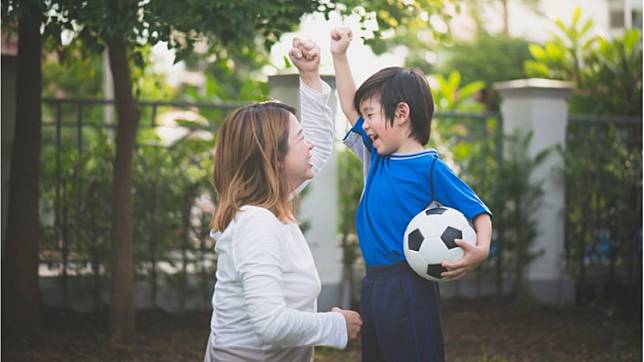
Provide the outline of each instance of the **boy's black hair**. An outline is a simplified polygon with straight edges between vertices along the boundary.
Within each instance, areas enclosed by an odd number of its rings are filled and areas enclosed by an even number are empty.
[[[377,72],[368,78],[357,90],[354,97],[354,107],[360,113],[360,102],[375,95],[380,95],[380,102],[384,110],[385,118],[392,126],[396,107],[401,102],[407,103],[410,109],[411,129],[411,136],[425,146],[429,140],[431,122],[434,111],[434,102],[429,85],[423,73],[418,68],[408,69],[397,67],[388,67]]]

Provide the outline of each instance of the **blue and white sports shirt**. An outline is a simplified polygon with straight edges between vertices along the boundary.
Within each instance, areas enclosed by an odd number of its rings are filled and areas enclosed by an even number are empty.
[[[362,253],[367,266],[381,266],[395,264],[405,261],[403,250],[404,233],[408,224],[415,215],[426,208],[433,200],[445,206],[460,210],[470,221],[482,213],[492,214],[487,207],[467,184],[457,177],[453,171],[441,160],[436,150],[425,150],[414,153],[396,153],[382,156],[378,154],[362,126],[364,121],[361,116],[342,141],[362,160],[365,183],[361,199],[355,216],[358,236]],[[430,172],[433,168],[431,172],[434,196],[430,188]]]

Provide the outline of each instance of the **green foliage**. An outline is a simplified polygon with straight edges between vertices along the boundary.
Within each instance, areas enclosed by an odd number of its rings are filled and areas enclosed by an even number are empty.
[[[452,46],[441,48],[445,53],[445,60],[440,63],[437,70],[444,75],[456,70],[461,72],[462,80],[467,83],[478,81],[483,81],[489,88],[494,82],[517,79],[524,77],[523,62],[531,57],[528,48],[529,44],[526,40],[519,38],[513,38],[503,35],[493,35],[485,33],[479,33],[474,42],[457,42]],[[498,54],[503,54],[503,56],[494,56]]]
[[[219,0],[215,1],[194,1],[186,2],[164,1],[133,2],[125,1],[101,2],[92,1],[84,2],[69,0],[59,0],[49,4],[50,8],[58,10],[52,13],[51,19],[63,29],[72,31],[84,40],[87,47],[100,52],[107,42],[125,42],[133,51],[146,44],[155,44],[161,41],[167,42],[169,47],[177,51],[176,61],[182,60],[194,51],[196,42],[205,41],[209,48],[242,48],[246,46],[253,46],[258,36],[267,50],[278,40],[282,33],[293,30],[302,15],[315,11],[329,12],[331,5],[321,1],[295,1],[265,2],[239,1],[235,2]]]
[[[637,272],[641,241],[641,195],[642,189],[641,122],[629,124],[612,118],[616,115],[642,116],[642,47],[640,29],[626,29],[623,35],[610,40],[590,33],[593,25],[592,20],[583,20],[581,8],[576,8],[569,25],[558,18],[555,22],[558,32],[543,46],[531,45],[532,60],[524,63],[528,75],[573,81],[575,87],[569,101],[570,113],[609,115],[597,120],[576,120],[568,125],[566,149],[558,149],[565,163],[562,172],[566,180],[566,245],[568,268],[577,281],[579,302],[587,302],[583,292],[587,286],[587,269],[593,266],[593,272],[607,274],[608,283],[612,283],[621,275],[620,280],[630,285],[641,285],[641,273]]]
[[[477,100],[485,104],[488,110],[498,109],[498,97],[492,87],[494,82],[524,78],[523,62],[531,57],[528,48],[528,42],[519,38],[513,38],[503,35],[493,35],[485,33],[479,33],[474,42],[457,42],[452,45],[445,45],[439,48],[439,56],[441,60],[438,65],[434,66],[427,62],[416,64],[408,57],[406,61],[409,66],[421,66],[425,63],[426,72],[436,71],[441,74],[446,75],[454,71],[459,71],[462,77],[462,82],[469,83],[480,81],[484,82],[485,86],[477,96]],[[503,54],[503,56],[491,56],[494,54]]]
[[[345,148],[338,153],[338,207],[339,211],[338,220],[339,241],[342,248],[342,282],[340,296],[341,303],[348,302],[350,306],[353,306],[354,301],[359,300],[358,288],[353,288],[359,282],[354,278],[362,273],[355,273],[356,263],[360,262],[361,256],[355,222],[355,213],[358,207],[363,187],[363,181],[362,162],[348,149]]]
[[[482,105],[473,101],[473,96],[486,86],[483,81],[476,81],[465,85],[461,87],[461,76],[459,72],[454,69],[447,78],[440,74],[436,76],[438,87],[432,91],[434,100],[439,110],[444,112],[451,111],[473,112],[482,110]]]
[[[83,39],[77,38],[65,47],[57,47],[50,39],[47,45],[49,53],[45,55],[42,63],[43,77],[43,96],[48,97],[71,98],[77,97],[92,98],[103,98],[103,79],[104,65],[102,55],[89,51]],[[144,46],[131,56],[131,73],[133,84],[133,92],[137,98],[152,99],[174,99],[175,91],[167,83],[164,76],[153,72],[151,65],[151,46]]]
[[[136,51],[129,55],[130,72],[132,81],[133,91],[134,98],[145,99],[171,99],[175,98],[176,91],[168,85],[163,74],[155,73],[151,67],[152,63],[151,53],[153,49],[151,45],[140,46]]]
[[[259,42],[254,48],[246,47],[239,49],[225,50],[227,49],[212,50],[204,54],[192,54],[186,59],[190,69],[202,72],[205,77],[205,86],[201,88],[184,84],[178,92],[185,99],[191,101],[203,100],[212,102],[225,100],[244,101],[260,101],[268,99],[269,91],[267,82],[261,80],[261,72],[264,67],[270,66],[269,54]]]
[[[338,220],[338,227],[340,234],[343,251],[343,263],[345,267],[352,267],[358,258],[359,254],[355,221],[355,215],[361,196],[363,185],[362,163],[350,150],[346,149],[338,153],[338,202],[340,213]]]
[[[493,82],[515,79],[524,78],[523,62],[530,58],[527,41],[502,35],[493,35],[483,32],[478,33],[474,42],[460,41],[453,43],[444,41],[440,43],[430,41],[430,36],[421,31],[409,35],[404,44],[410,44],[405,62],[406,66],[419,68],[427,74],[437,73],[444,78],[450,78],[455,71],[460,74],[460,81],[467,84],[482,82],[484,87],[476,86],[477,91],[472,93],[472,96],[476,95],[476,100],[485,104],[488,110],[498,109],[498,101],[495,93],[492,88]],[[436,102],[440,111],[454,110],[452,108],[445,109],[441,102]],[[491,54],[503,54],[503,56],[491,56]],[[434,59],[439,59],[437,64]]]
[[[213,144],[212,137],[203,137],[203,124],[187,120],[178,120],[182,127],[188,128],[186,135],[166,147],[154,128],[142,128],[139,133],[133,163],[134,262],[137,276],[156,286],[164,277],[185,295],[208,292],[212,284],[212,242],[208,236],[210,210],[196,209],[197,199],[207,196],[214,200],[209,179],[212,168],[211,151]],[[110,274],[111,184],[114,149],[113,132],[102,126],[102,113],[85,111],[83,119],[85,123],[82,132],[82,154],[78,155],[77,128],[62,128],[61,142],[57,153],[54,127],[46,126],[43,131],[44,143],[42,161],[41,219],[45,233],[41,248],[42,259],[53,268],[66,268],[70,271],[80,272],[85,262],[91,263],[91,273],[98,277],[93,287],[96,293],[101,289],[101,278]],[[201,284],[193,289],[187,289],[184,265],[194,265]],[[60,265],[63,243],[69,251],[70,263],[66,266]],[[168,276],[160,267],[161,264],[173,265],[179,272]],[[70,115],[75,108],[63,107],[63,119]],[[208,300],[211,295],[203,295],[204,300]],[[153,304],[157,295],[151,295]],[[58,166],[60,171],[60,177],[56,172]]]
[[[43,96],[48,97],[102,97],[102,74],[103,70],[101,56],[85,50],[80,41],[73,42],[68,46],[64,48],[54,48],[51,44],[50,38],[45,49],[49,48],[49,53],[46,52],[42,63],[43,91]]]
[[[497,213],[500,194],[497,189],[497,182],[499,163],[497,146],[499,127],[499,119],[493,113],[489,116],[472,116],[465,114],[457,114],[448,116],[437,116],[432,122],[432,131],[430,145],[438,150],[441,158],[451,166],[460,178],[473,188],[477,194],[490,208],[494,214],[493,221],[494,229],[497,230]],[[495,260],[493,250],[491,256],[482,266],[477,269],[478,274],[490,269]]]
[[[188,135],[168,147],[162,145],[153,128],[139,134],[139,144],[134,161],[134,186],[136,191],[134,199],[134,210],[137,222],[134,227],[135,262],[140,275],[144,277],[153,285],[151,299],[155,303],[158,284],[162,276],[172,285],[180,291],[182,308],[188,295],[202,293],[201,288],[190,288],[187,281],[188,265],[200,265],[197,270],[202,278],[212,279],[212,272],[202,260],[208,255],[212,255],[212,249],[204,246],[209,244],[207,235],[209,212],[201,209],[197,211],[200,222],[194,222],[194,209],[196,200],[202,196],[210,194],[209,176],[212,165],[209,151],[212,147],[212,141],[199,139]],[[167,275],[159,270],[154,270],[160,262],[164,262],[176,268],[178,272]],[[189,127],[194,132],[199,132],[200,124],[188,121],[181,121],[182,127]]]
[[[41,219],[43,223],[43,241],[40,249],[46,252],[41,257],[52,267],[59,267],[60,256],[55,256],[66,246],[75,265],[67,266],[79,271],[84,262],[90,263],[92,275],[101,275],[100,266],[110,267],[106,263],[109,259],[111,207],[110,200],[111,195],[112,157],[114,147],[105,129],[86,129],[82,132],[83,142],[82,153],[79,152],[73,132],[61,132],[61,143],[57,152],[55,145],[55,127],[46,127],[43,131],[44,146],[42,150],[41,195]],[[61,173],[55,173],[58,166]]]
[[[573,98],[571,105],[573,111],[588,113],[638,115],[642,115],[642,42],[640,30],[626,30],[624,36],[609,40],[599,37],[597,49],[589,55],[587,69],[584,69],[584,89],[579,90],[580,94]]]
[[[617,275],[617,269],[628,270],[627,277],[629,283],[639,283],[633,279],[641,244],[641,234],[642,186],[641,124],[625,125],[606,123],[593,124],[577,122],[570,124],[566,149],[558,148],[565,163],[561,171],[566,178],[567,186],[566,233],[568,268],[581,286],[586,282],[586,269],[609,264],[608,281],[613,282]],[[603,244],[607,244],[609,250],[605,250]]]
[[[454,4],[458,6],[459,0],[417,0],[407,1],[375,0],[364,1],[354,0],[344,0],[338,8],[343,15],[353,14],[358,16],[362,25],[361,30],[367,30],[368,22],[374,22],[378,25],[370,37],[364,39],[365,43],[370,46],[375,54],[381,54],[396,46],[404,46],[410,49],[418,48],[419,43],[425,41],[437,42],[448,38],[447,26],[443,29],[435,26],[430,20],[435,18],[437,22],[446,23],[451,17],[447,10],[447,4]]]
[[[542,150],[532,157],[528,152],[533,133],[525,134],[517,131],[506,138],[504,155],[507,155],[499,166],[495,194],[495,223],[497,227],[497,256],[504,265],[509,264],[513,267],[509,270],[514,280],[515,295],[520,299],[527,298],[523,286],[526,270],[530,262],[540,255],[543,251],[532,251],[532,245],[539,232],[534,218],[537,210],[540,205],[543,192],[542,180],[534,180],[533,173],[545,160],[549,156],[551,149]]]
[[[561,19],[557,18],[554,22],[561,35],[554,35],[553,39],[546,42],[543,47],[536,44],[530,44],[530,52],[534,59],[525,62],[525,67],[526,73],[530,76],[534,76],[557,79],[581,81],[580,71],[584,65],[588,54],[591,50],[597,38],[589,34],[594,22],[590,19],[581,21],[582,11],[580,7],[576,7],[573,13],[570,25],[565,24]]]
[[[582,20],[582,10],[577,7],[568,26],[560,19],[556,19],[555,24],[560,34],[556,34],[542,46],[535,44],[529,45],[533,59],[525,62],[525,71],[528,76],[541,77],[573,81],[576,85],[570,101],[570,109],[572,113],[638,115],[642,115],[642,56],[641,33],[636,29],[627,29],[623,35],[611,40],[590,33],[593,25],[592,20]]]

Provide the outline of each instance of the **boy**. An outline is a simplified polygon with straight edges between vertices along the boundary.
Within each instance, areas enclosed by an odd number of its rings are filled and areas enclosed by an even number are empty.
[[[431,203],[436,202],[459,210],[472,222],[477,233],[477,246],[472,246],[460,240],[455,242],[464,249],[464,256],[460,261],[443,263],[443,277],[450,280],[459,279],[483,262],[488,257],[492,228],[489,209],[466,184],[457,177],[433,150],[423,149],[429,139],[431,118],[434,110],[433,101],[427,81],[421,72],[397,67],[386,68],[371,76],[356,90],[347,59],[346,52],[352,37],[351,30],[343,27],[331,31],[331,47],[341,108],[353,126],[344,139],[345,144],[356,153],[363,163],[365,182],[362,196],[356,214],[357,233],[367,269],[362,285],[360,314],[363,320],[362,339],[362,361],[444,361],[444,353],[438,284],[417,276],[406,263],[402,242],[405,229],[412,218]]]

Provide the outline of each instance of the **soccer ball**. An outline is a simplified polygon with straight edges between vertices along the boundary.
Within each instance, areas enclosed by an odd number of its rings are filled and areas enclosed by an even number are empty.
[[[447,271],[441,264],[444,261],[454,261],[463,258],[463,249],[455,244],[454,239],[462,239],[471,244],[476,245],[476,234],[473,228],[465,216],[457,210],[443,206],[427,208],[419,213],[409,223],[404,235],[404,254],[409,265],[418,275],[426,279],[440,282],[446,280],[441,277],[441,273]]]

